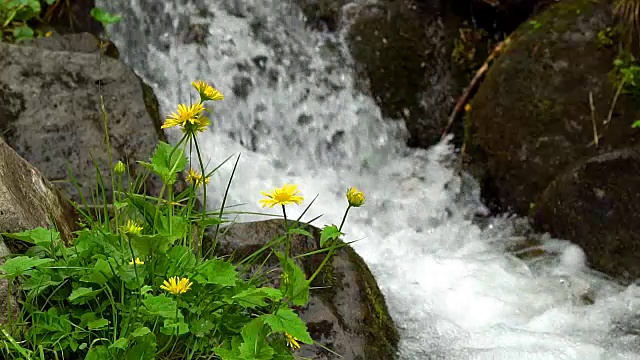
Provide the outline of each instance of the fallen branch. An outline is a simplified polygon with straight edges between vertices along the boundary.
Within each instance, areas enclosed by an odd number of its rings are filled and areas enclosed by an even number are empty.
[[[449,131],[455,120],[464,110],[464,106],[468,101],[479,85],[482,78],[488,70],[490,63],[497,58],[505,46],[511,41],[508,37],[505,40],[497,44],[482,65],[477,71],[462,95],[458,100],[453,110],[448,119],[448,122],[442,133],[441,138],[445,137]]]

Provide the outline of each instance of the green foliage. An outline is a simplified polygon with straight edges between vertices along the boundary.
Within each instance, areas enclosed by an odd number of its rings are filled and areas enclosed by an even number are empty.
[[[53,7],[58,6],[63,2],[67,2],[70,0],[0,0],[0,41],[4,41],[17,42],[34,38],[49,35],[33,28],[34,22],[42,23],[46,23],[46,20],[42,18],[42,12],[46,5]],[[111,14],[99,8],[93,8],[90,13],[93,18],[104,25],[116,23],[122,18],[116,15]]]
[[[614,61],[614,68],[613,75],[618,85],[619,89],[631,96],[636,102],[640,101],[640,63],[634,56],[627,52],[623,52]],[[631,126],[637,129],[640,125],[640,120],[636,120]]]
[[[56,230],[41,228],[3,235],[23,241],[31,246],[25,254],[8,259],[0,268],[0,276],[19,288],[21,311],[18,320],[1,329],[6,346],[0,347],[0,356],[5,359],[136,359],[211,359],[248,360],[293,359],[290,348],[299,348],[298,342],[314,344],[305,323],[291,307],[308,305],[311,282],[339,246],[342,226],[328,225],[322,230],[320,251],[329,252],[315,273],[309,279],[290,253],[290,234],[312,237],[311,233],[297,226],[288,227],[283,235],[246,259],[256,262],[258,252],[269,251],[279,259],[281,274],[278,289],[266,281],[265,272],[249,273],[251,266],[238,266],[225,258],[201,256],[204,233],[208,227],[217,227],[227,221],[224,211],[214,214],[196,209],[197,188],[207,181],[196,182],[180,193],[174,194],[173,185],[187,166],[186,149],[198,148],[196,134],[186,132],[176,146],[160,142],[149,162],[140,162],[143,168],[162,179],[165,184],[158,197],[137,194],[133,189],[138,180],[124,185],[126,166],[112,167],[114,185],[112,213],[107,210],[108,206],[93,206],[105,213],[88,213],[77,207],[87,225],[76,233],[71,246],[67,246]],[[275,250],[285,240],[286,251]],[[96,199],[107,198],[99,194]]]

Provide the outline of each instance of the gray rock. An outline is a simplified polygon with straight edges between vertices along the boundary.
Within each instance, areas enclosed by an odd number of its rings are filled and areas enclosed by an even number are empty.
[[[396,351],[399,335],[388,312],[384,299],[368,267],[352,248],[347,246],[338,251],[328,266],[313,280],[309,304],[303,308],[298,309],[300,316],[305,320],[313,340],[341,355],[343,360],[386,359],[397,359]],[[284,234],[284,222],[280,220],[271,220],[256,222],[235,224],[223,229],[223,235],[218,236],[218,246],[216,252],[220,255],[231,255],[234,260],[240,260],[259,249],[270,240]],[[300,235],[291,236],[291,252],[294,256],[318,249],[320,230],[309,225],[304,226],[313,235],[313,239]],[[338,356],[318,346],[303,345],[297,355],[315,359],[338,359]],[[314,255],[301,258],[298,263],[309,277],[321,263],[325,255]],[[272,255],[267,263],[267,271],[272,271],[270,280],[276,287],[279,278],[277,258]]]
[[[139,160],[148,160],[158,140],[164,140],[165,136],[159,128],[160,124],[157,102],[152,92],[127,66],[116,60],[96,53],[87,36],[74,35],[66,41],[53,39],[34,43],[30,47],[0,43],[0,132],[8,144],[76,200],[80,200],[74,185],[68,181],[67,164],[78,181],[81,192],[91,202],[91,189],[96,188],[96,176],[93,161],[97,162],[103,175],[108,177],[108,166],[100,93],[103,95],[114,163],[119,160],[133,164]],[[161,184],[155,179],[151,179],[145,183],[148,192],[157,193]],[[110,180],[105,179],[107,194],[111,192]],[[130,170],[134,176],[139,170],[137,165],[133,165]]]
[[[591,266],[626,283],[640,277],[640,181],[640,151],[637,147],[619,150],[589,158],[577,164],[554,180],[545,191],[535,210],[533,218],[538,228],[552,233],[560,237],[570,239],[583,249]]]
[[[56,188],[36,169],[9,147],[5,142],[0,139],[0,233],[9,232],[18,232],[33,229],[37,227],[56,228],[60,233],[63,240],[70,241],[74,227],[75,216],[73,209]],[[5,323],[7,319],[7,287],[8,283],[6,279],[0,279],[0,323]],[[11,252],[9,248],[14,250],[22,248],[22,244],[12,240],[5,243],[0,236],[0,264],[4,262],[6,258]],[[15,299],[11,298],[14,317],[19,308]]]

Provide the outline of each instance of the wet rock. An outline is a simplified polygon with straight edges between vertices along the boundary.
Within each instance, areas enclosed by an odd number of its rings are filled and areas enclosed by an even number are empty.
[[[341,355],[345,360],[368,359],[395,359],[398,335],[391,318],[388,313],[384,299],[372,275],[364,262],[351,248],[347,246],[338,251],[328,267],[313,282],[311,287],[319,287],[311,291],[310,304],[298,310],[302,318],[306,321],[312,338],[324,346]],[[258,250],[268,241],[283,234],[284,221],[278,220],[270,220],[257,222],[233,224],[219,239],[217,251],[220,255],[232,255],[233,259],[240,260]],[[300,235],[291,236],[292,254],[297,255],[318,249],[320,230],[307,224],[307,230],[313,234],[313,239]],[[338,357],[318,346],[303,346],[298,355],[314,359],[334,359]],[[309,277],[322,262],[323,255],[302,257],[298,263]],[[270,260],[267,264],[269,269],[279,269],[277,261]],[[275,283],[279,277],[277,270],[271,273],[271,281]]]
[[[408,144],[412,146],[427,147],[438,141],[461,86],[457,82],[451,65],[451,47],[453,38],[448,34],[456,28],[456,24],[451,24],[442,17],[445,6],[436,1],[422,2],[428,5],[420,7],[413,1],[383,1],[380,6],[363,8],[358,12],[349,34],[349,43],[359,77],[364,80],[359,87],[372,95],[381,109],[383,115],[390,118],[404,120],[410,133]]]
[[[100,108],[100,90],[103,96],[114,163],[119,160],[132,164],[130,170],[134,177],[141,170],[135,162],[149,158],[159,140],[166,140],[164,133],[160,130],[161,121],[159,117],[157,101],[151,90],[125,64],[108,57],[101,57],[95,53],[95,48],[74,40],[87,37],[79,35],[72,35],[65,40],[36,42],[31,46],[0,44],[0,130],[6,142],[22,156],[41,170],[46,177],[53,181],[76,201],[80,201],[75,187],[68,179],[67,164],[78,181],[80,192],[88,199],[92,199],[91,190],[96,188],[95,160],[103,174],[108,174],[107,148],[104,139],[103,117]],[[145,184],[147,192],[154,194],[159,192],[161,184],[157,178],[149,178]],[[105,181],[105,188],[110,199],[111,189],[110,181]]]
[[[526,214],[554,179],[577,161],[637,143],[639,130],[630,128],[630,121],[640,116],[640,109],[629,96],[623,94],[618,100],[609,123],[603,124],[610,109],[617,85],[610,77],[617,51],[615,46],[604,46],[598,38],[600,32],[613,25],[610,1],[595,2],[588,0],[566,0],[555,5],[523,25],[512,35],[511,42],[492,66],[472,102],[470,117],[471,140],[468,144],[468,153],[471,157],[471,167],[483,184],[483,193],[502,210]],[[593,116],[596,120],[597,131],[600,138],[598,146],[592,144],[594,137]],[[592,94],[595,111],[590,110],[589,95]]]
[[[631,281],[640,277],[640,181],[640,148],[634,147],[595,156],[578,163],[555,179],[547,188],[534,210],[533,217],[536,227],[562,238],[570,239],[583,249],[592,267],[625,282]]]

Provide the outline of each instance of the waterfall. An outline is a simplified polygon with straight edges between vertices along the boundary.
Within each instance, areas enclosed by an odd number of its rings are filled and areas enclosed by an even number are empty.
[[[373,99],[355,89],[353,66],[342,34],[325,34],[306,29],[300,10],[285,1],[271,0],[131,0],[121,2],[98,0],[97,5],[124,16],[121,23],[108,27],[106,35],[116,43],[125,62],[153,87],[164,115],[174,110],[178,103],[196,99],[190,81],[201,79],[210,82],[226,96],[224,101],[213,103],[212,128],[198,137],[207,163],[212,168],[231,155],[242,154],[227,202],[247,211],[263,211],[259,206],[260,192],[285,183],[297,183],[308,201],[319,195],[305,219],[324,214],[315,225],[339,223],[346,205],[345,188],[356,185],[367,193],[367,205],[351,211],[345,226],[346,237],[369,265],[385,296],[390,312],[401,332],[401,359],[476,359],[640,359],[639,328],[640,290],[635,284],[625,288],[586,268],[582,249],[566,241],[540,236],[545,256],[523,261],[508,251],[526,235],[522,220],[505,216],[484,219],[482,225],[473,220],[487,211],[480,199],[478,184],[471,178],[454,170],[455,154],[447,140],[427,150],[407,148],[404,144],[407,134],[402,122],[383,118]],[[208,188],[208,203],[218,207],[233,166],[229,163],[214,174]],[[237,220],[248,221],[264,218],[246,215]],[[298,216],[303,209],[290,208],[291,216]],[[174,142],[181,133],[174,131],[168,133]]]

